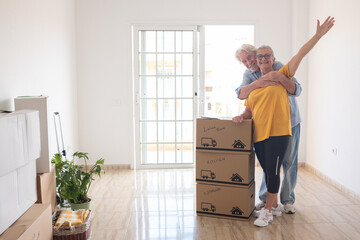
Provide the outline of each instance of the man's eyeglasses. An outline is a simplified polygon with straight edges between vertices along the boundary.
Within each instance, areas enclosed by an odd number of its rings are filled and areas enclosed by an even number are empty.
[[[273,56],[271,55],[273,54],[267,54],[263,55],[256,55],[256,59],[260,59],[259,60],[263,58],[268,59]]]

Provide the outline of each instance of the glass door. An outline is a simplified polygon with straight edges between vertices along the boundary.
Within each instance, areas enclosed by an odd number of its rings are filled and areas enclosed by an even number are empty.
[[[196,26],[135,26],[134,31],[134,62],[135,110],[136,168],[186,167],[192,167],[194,163],[194,142],[195,136],[194,129],[196,116],[198,115],[197,108],[198,57],[197,30]]]

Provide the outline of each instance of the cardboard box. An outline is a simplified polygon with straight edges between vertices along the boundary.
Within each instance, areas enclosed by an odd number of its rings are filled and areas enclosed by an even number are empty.
[[[0,187],[1,191],[0,204],[0,235],[8,228],[22,215],[35,203],[37,199],[36,182],[36,161],[34,160],[21,167],[0,177]]]
[[[9,173],[26,164],[25,150],[26,136],[26,120],[25,115],[3,114],[3,112],[0,116],[0,162],[1,166],[0,171],[0,177]]]
[[[21,240],[27,240],[31,239],[42,240],[48,240],[52,239],[52,218],[50,206],[49,204],[34,204],[11,226],[0,236],[0,240],[12,240],[16,239]]]
[[[12,112],[10,115],[16,115],[20,117],[24,116],[25,118],[25,122],[23,127],[25,132],[21,134],[25,137],[23,137],[24,145],[24,151],[25,161],[27,162],[38,159],[40,157],[41,151],[41,147],[40,126],[39,111],[33,110],[29,110],[23,109],[25,110],[20,110]]]
[[[15,111],[26,109],[38,110],[39,112],[40,127],[41,149],[40,157],[37,160],[37,173],[46,173],[51,171],[51,160],[53,153],[57,152],[56,145],[52,140],[55,139],[55,132],[53,133],[49,132],[49,129],[55,129],[54,124],[53,116],[53,112],[50,106],[48,96],[38,96],[36,97],[18,97],[14,99],[15,105]]]
[[[214,184],[196,183],[196,204],[197,214],[215,217],[237,219],[249,219],[255,207],[255,182],[253,182],[249,185],[245,186],[241,186]]]
[[[241,125],[235,125],[231,120],[199,118],[197,119],[196,140],[196,149],[211,150],[229,151],[246,152],[250,152],[253,150],[252,141],[252,120],[249,119],[244,121]]]
[[[28,110],[23,110],[5,114],[0,114],[0,177],[0,188],[1,192],[0,203],[0,235],[37,201],[36,184],[36,158],[40,156],[40,135],[38,111]]]
[[[251,183],[254,179],[255,171],[255,152],[246,153],[242,152],[213,152],[202,150],[196,150],[196,181],[200,182],[217,183],[237,185],[247,185]]]
[[[56,192],[56,179],[55,168],[53,165],[50,173],[38,173],[37,176],[37,202],[35,203],[46,203],[51,205],[52,214],[55,210],[57,205]]]
[[[0,113],[0,162],[1,166],[0,171],[0,177],[21,167],[36,159],[40,156],[40,139],[39,116],[38,111],[28,110],[22,110],[9,113]]]

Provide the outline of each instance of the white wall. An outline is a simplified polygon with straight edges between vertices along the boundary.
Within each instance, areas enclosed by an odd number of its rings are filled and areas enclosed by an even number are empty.
[[[256,37],[255,37],[256,45],[267,44],[272,45],[279,60],[288,61],[292,52],[292,36],[291,32],[292,20],[292,1],[284,0],[267,1],[269,0],[253,1],[227,0],[184,0],[180,1],[168,0],[154,0],[150,1],[142,0],[121,1],[109,0],[79,0],[77,3],[78,63],[79,89],[79,126],[80,148],[90,152],[94,156],[106,158],[106,164],[130,164],[133,159],[132,137],[133,131],[133,116],[132,103],[133,99],[132,80],[132,57],[131,25],[138,23],[155,23],[172,24],[176,23],[203,24],[255,24]],[[239,83],[243,78],[239,75]]]
[[[309,0],[293,0],[292,5],[292,55],[296,54],[305,42],[309,40],[308,27],[308,20]],[[308,84],[308,57],[305,57],[302,61],[295,75],[296,79],[300,82],[302,87],[302,91],[301,95],[297,99],[300,111],[302,121],[300,127],[301,125],[301,130],[299,150],[299,162],[305,162],[306,158],[307,126],[307,106]]]
[[[330,0],[319,0],[310,2],[309,24],[312,35],[315,30],[315,22],[318,17],[322,20],[330,14],[336,18],[335,26],[320,42],[315,48],[309,58],[309,79],[308,106],[307,153],[306,157],[307,163],[337,182],[360,195],[360,176],[359,172],[360,166],[360,159],[358,151],[359,145],[360,126],[359,122],[360,116],[359,103],[360,81],[359,77],[356,73],[360,64],[360,30],[359,26],[360,18],[358,11],[360,4],[359,0],[346,0],[342,1]],[[337,155],[332,154],[332,148],[337,148]]]
[[[76,149],[78,141],[77,119],[76,78],[75,35],[75,6],[73,0],[0,0],[0,110],[14,110],[14,98],[18,96],[29,96],[47,95],[54,110],[61,112],[65,141],[66,145]],[[50,128],[50,141],[56,143],[55,130]]]

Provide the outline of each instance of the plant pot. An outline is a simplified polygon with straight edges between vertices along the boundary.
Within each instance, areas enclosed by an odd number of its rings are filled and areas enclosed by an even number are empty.
[[[72,210],[86,209],[90,209],[90,206],[91,200],[87,201],[89,202],[83,203],[70,203],[70,206]]]

